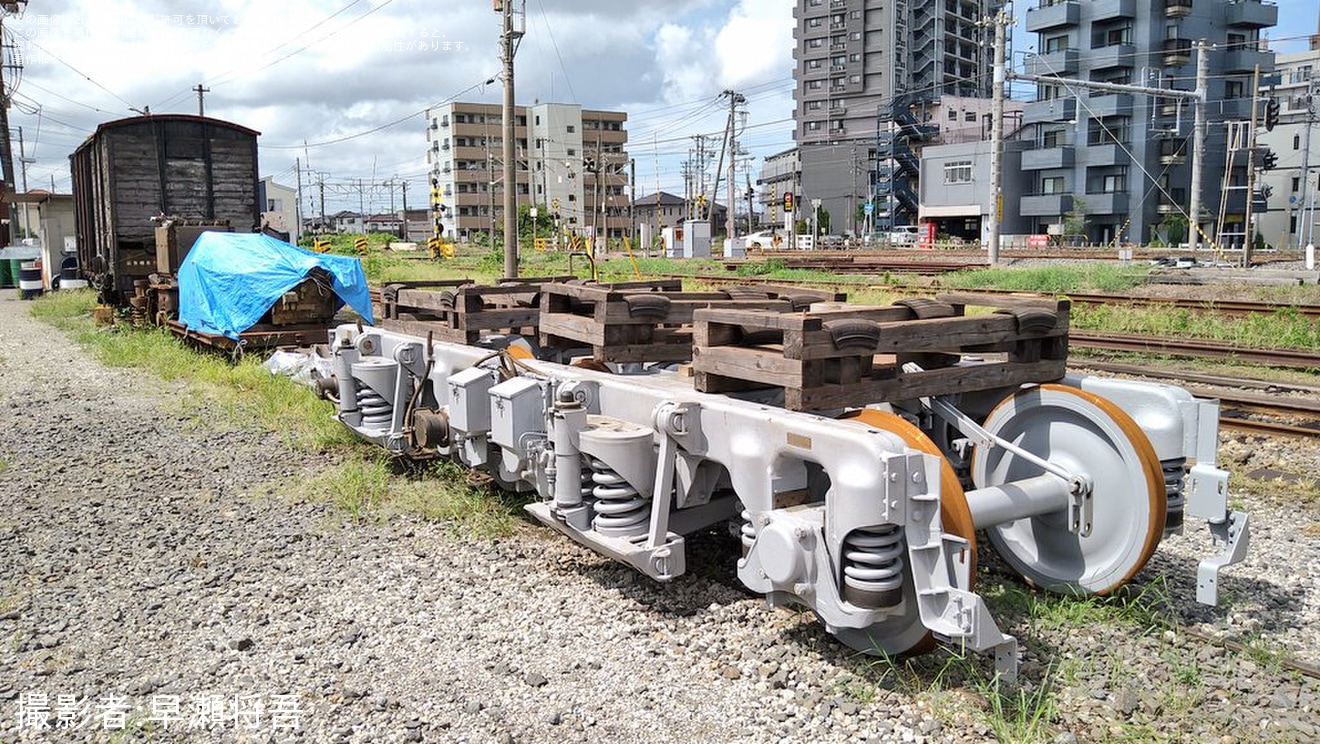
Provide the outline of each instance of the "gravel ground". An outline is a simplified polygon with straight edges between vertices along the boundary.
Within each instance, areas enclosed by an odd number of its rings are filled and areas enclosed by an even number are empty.
[[[690,575],[663,587],[529,524],[497,542],[456,538],[441,525],[402,518],[356,525],[328,506],[282,496],[325,462],[287,450],[277,437],[215,430],[178,404],[182,390],[127,370],[106,369],[39,322],[7,291],[0,293],[0,616],[0,741],[269,741],[386,742],[873,741],[974,742],[992,739],[979,684],[941,673],[941,656],[900,679],[840,648],[809,615],[769,609],[736,587],[730,544],[718,536],[693,540]],[[1201,611],[1190,600],[1195,563],[1210,547],[1192,533],[1170,539],[1139,582],[1169,577],[1171,608],[1181,617],[1237,638],[1251,637],[1269,654],[1234,654],[1175,631],[1139,633],[1120,623],[1050,625],[995,602],[1024,646],[1028,692],[1049,672],[1053,715],[1042,740],[1314,741],[1317,736],[1317,684],[1278,667],[1276,650],[1316,662],[1320,588],[1317,505],[1294,505],[1282,497],[1245,503],[1254,517],[1253,555],[1222,582],[1233,606]],[[1289,463],[1315,454],[1278,452]],[[60,728],[64,713],[81,727]]]

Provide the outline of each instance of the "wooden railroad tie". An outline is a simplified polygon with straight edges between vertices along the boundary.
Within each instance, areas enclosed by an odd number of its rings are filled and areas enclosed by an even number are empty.
[[[786,408],[797,410],[825,410],[1061,379],[1066,370],[1069,303],[1065,299],[985,297],[969,294],[946,294],[934,299],[902,300],[890,306],[861,306],[819,302],[803,313],[782,313],[726,308],[701,309],[695,313],[695,349],[693,365],[697,390],[724,393],[770,388],[783,388]],[[993,312],[966,316],[968,306],[993,308]],[[1002,360],[973,359],[987,354],[1002,355]]]
[[[588,350],[597,362],[686,362],[693,358],[694,314],[709,307],[745,311],[757,310],[775,314],[802,308],[815,301],[844,299],[841,294],[793,288],[782,295],[777,287],[737,287],[721,292],[683,292],[679,279],[605,284],[550,284],[543,289],[540,322],[540,339],[542,346],[567,353]]]

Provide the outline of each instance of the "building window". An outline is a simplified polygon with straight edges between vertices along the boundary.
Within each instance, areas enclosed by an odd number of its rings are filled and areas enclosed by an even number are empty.
[[[967,111],[964,115],[964,121],[970,123],[975,123],[977,119],[976,111]]]
[[[1295,176],[1291,178],[1291,191],[1294,193],[1298,192],[1300,185],[1300,177]]]
[[[576,126],[571,124],[566,126],[566,132],[569,133],[574,133],[576,130]]]
[[[1128,139],[1128,117],[1111,117],[1103,119],[1091,119],[1089,123],[1087,145],[1125,144]]]
[[[1243,81],[1235,80],[1228,80],[1225,85],[1225,99],[1236,99],[1243,98],[1245,93],[1245,85]]]
[[[819,80],[812,80],[807,82],[807,90],[820,90],[823,86],[823,81]]]
[[[807,69],[811,70],[815,70],[820,68],[822,64],[822,60],[818,59],[807,60]]]
[[[1293,140],[1293,149],[1296,150],[1300,149],[1300,135],[1295,134]]]
[[[818,28],[822,26],[823,18],[818,17],[807,19],[806,24],[808,28]]]
[[[823,47],[824,43],[824,40],[820,38],[814,38],[807,41],[807,48],[812,49],[817,49]]]
[[[1093,29],[1092,40],[1092,48],[1100,48],[1119,45],[1131,44],[1132,30],[1131,25],[1126,24],[1118,27],[1101,27]]]
[[[948,121],[957,121],[958,117],[958,112],[954,109],[950,109],[948,112]]]
[[[1065,193],[1064,176],[1042,177],[1041,184],[1041,194],[1045,195],[1060,194]]]
[[[1041,148],[1047,149],[1059,147],[1063,145],[1062,130],[1055,130],[1044,131],[1041,136],[1040,143]]]
[[[1069,49],[1069,40],[1066,34],[1047,38],[1044,45],[1045,53],[1060,52]]]
[[[949,161],[944,166],[944,180],[945,184],[958,184],[971,183],[973,180],[973,174],[972,161]]]

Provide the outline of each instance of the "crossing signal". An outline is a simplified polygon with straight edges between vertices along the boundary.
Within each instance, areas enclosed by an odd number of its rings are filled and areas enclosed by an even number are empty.
[[[1264,119],[1264,127],[1267,132],[1272,131],[1279,122],[1280,110],[1280,104],[1277,98],[1270,98],[1266,103]]]

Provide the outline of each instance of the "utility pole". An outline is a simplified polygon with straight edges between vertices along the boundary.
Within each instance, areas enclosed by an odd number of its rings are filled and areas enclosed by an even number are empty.
[[[318,177],[321,229],[325,231],[327,222],[325,208],[325,183],[324,178],[325,174],[319,172]]]
[[[495,8],[503,13],[502,53],[504,85],[502,113],[504,186],[504,273],[507,278],[518,277],[517,190],[515,139],[516,133],[515,110],[515,79],[514,60],[518,41],[524,33],[520,30],[515,30],[513,5],[516,0],[495,0]]]
[[[1196,82],[1195,90],[1198,96],[1195,105],[1193,151],[1194,156],[1191,169],[1188,248],[1193,252],[1197,250],[1200,234],[1200,217],[1202,197],[1203,164],[1207,135],[1206,112],[1208,97],[1208,44],[1202,39],[1196,42],[1197,53]]]
[[[1307,107],[1307,118],[1304,136],[1302,174],[1301,184],[1302,188],[1300,202],[1301,208],[1297,234],[1297,247],[1299,251],[1304,249],[1306,245],[1310,244],[1311,233],[1310,226],[1314,219],[1313,210],[1307,223],[1309,202],[1308,195],[1313,193],[1310,184],[1310,150],[1312,129],[1316,119],[1316,96],[1320,91],[1320,79],[1313,79],[1310,83],[1306,97]]]
[[[1242,252],[1242,268],[1250,268],[1255,232],[1253,224],[1253,207],[1256,176],[1256,130],[1259,114],[1260,76],[1260,64],[1254,66],[1251,119],[1248,135],[1248,161],[1246,191],[1247,197],[1244,216],[1244,230],[1245,234]]]
[[[635,205],[636,197],[636,163],[635,158],[630,158],[629,164],[630,168],[629,183],[629,202],[628,209],[629,221],[628,234],[631,241],[636,241],[636,235]]]
[[[197,94],[198,110],[198,116],[205,116],[204,107],[204,94],[211,91],[209,88],[204,88],[201,83],[200,83],[191,89]]]
[[[295,158],[295,165],[297,184],[297,206],[295,210],[295,217],[297,221],[297,229],[291,235],[293,242],[297,243],[297,237],[301,233],[303,225],[302,210],[302,205],[301,201],[303,196],[302,185],[302,181],[301,158]]]
[[[408,205],[407,200],[408,181],[405,179],[402,183],[402,205],[403,209],[402,218],[402,231],[401,240],[405,242],[409,241]]]
[[[992,267],[999,263],[1001,223],[1003,206],[1002,171],[1004,129],[1003,125],[1006,72],[1006,50],[1005,29],[1011,21],[1007,14],[1001,9],[992,21],[994,28],[994,63],[992,92],[990,177],[991,181],[991,198],[988,231],[988,262]]]
[[[735,191],[736,177],[737,148],[736,127],[737,107],[746,102],[746,98],[741,94],[729,90],[730,100],[730,110],[728,130],[729,134],[729,163],[728,182],[726,190],[728,195],[728,206],[726,216],[726,234],[730,241],[730,248],[732,251],[732,240],[736,238],[736,231],[735,211],[736,195]]]
[[[7,243],[11,243],[16,231],[13,217],[13,208],[15,185],[12,144],[9,125],[8,112],[11,101],[4,79],[4,73],[9,70],[16,74],[20,68],[16,62],[9,66],[3,59],[3,49],[0,47],[0,174],[4,181],[0,185],[0,218],[6,218],[9,222]],[[1,0],[0,8],[0,37],[3,37],[3,22],[4,14],[17,14],[26,4],[28,0]]]

